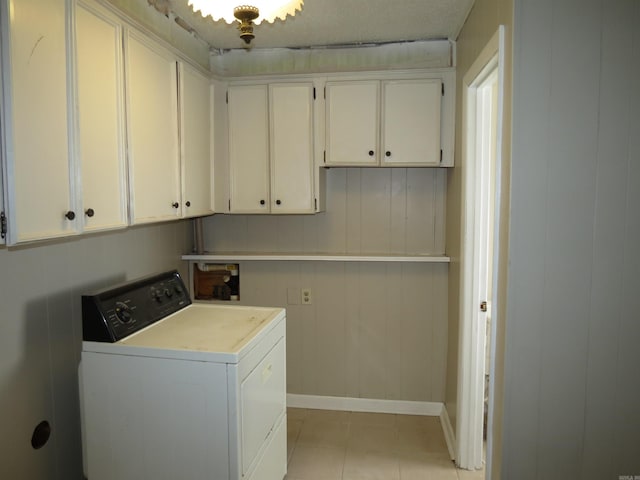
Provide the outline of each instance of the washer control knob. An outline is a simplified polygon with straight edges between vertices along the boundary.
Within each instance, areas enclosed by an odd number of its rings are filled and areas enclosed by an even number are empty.
[[[164,295],[168,298],[171,298],[173,296],[173,292],[169,289],[167,287],[164,291]]]
[[[115,314],[119,321],[125,324],[130,322],[132,319],[132,313],[130,307],[123,302],[117,302],[115,308]]]
[[[152,298],[155,299],[158,303],[162,301],[162,293],[161,291],[156,289],[152,289],[151,294]]]

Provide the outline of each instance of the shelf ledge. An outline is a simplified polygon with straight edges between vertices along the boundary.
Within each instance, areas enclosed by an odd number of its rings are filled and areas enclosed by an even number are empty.
[[[183,255],[181,259],[194,262],[221,262],[244,261],[319,261],[342,262],[400,262],[423,263],[450,263],[450,258],[446,256],[411,254],[364,254],[360,255],[356,254],[308,253],[262,253],[230,252],[228,253],[217,253],[191,254]]]

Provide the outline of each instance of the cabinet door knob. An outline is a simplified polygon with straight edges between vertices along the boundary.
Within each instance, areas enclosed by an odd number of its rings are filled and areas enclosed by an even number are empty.
[[[276,204],[279,205],[281,205],[282,201],[281,203],[281,200],[277,199],[279,200],[276,200]]]
[[[75,212],[71,211],[69,211],[65,213],[64,216],[66,218],[69,220],[74,220],[76,215],[75,216]]]
[[[369,156],[374,156],[375,152],[372,150],[371,150],[367,153],[369,153]]]
[[[179,208],[179,204],[178,202],[174,202],[172,205],[175,209]]]
[[[188,201],[184,204],[188,207],[192,206],[191,205],[191,202],[189,201]]]
[[[90,209],[85,210],[85,215],[89,217],[93,217],[95,213],[95,212],[92,208],[88,208]]]
[[[391,152],[390,151],[386,151],[385,153],[386,157],[390,157],[391,156]]]
[[[265,200],[263,199],[261,200],[260,201],[260,205],[265,205]]]

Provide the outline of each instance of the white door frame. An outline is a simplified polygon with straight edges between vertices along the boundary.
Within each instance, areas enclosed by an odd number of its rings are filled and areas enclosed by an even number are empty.
[[[478,280],[482,274],[478,249],[482,242],[492,237],[493,253],[493,278],[488,279],[492,284],[492,298],[486,299],[493,307],[491,327],[489,427],[492,419],[492,405],[495,356],[495,327],[499,312],[496,311],[496,288],[498,252],[499,199],[500,191],[503,93],[504,73],[504,26],[500,26],[494,35],[481,52],[463,78],[462,167],[463,198],[462,251],[461,258],[462,270],[460,304],[460,319],[458,393],[456,432],[456,462],[459,467],[472,470],[483,468],[483,425],[485,342],[485,325],[478,320],[480,297],[480,284]],[[493,74],[498,76],[496,136],[493,215],[492,236],[489,229],[480,229],[482,222],[478,206],[483,191],[481,181],[487,175],[482,175],[481,160],[476,136],[479,126],[476,105],[482,93],[481,86]],[[490,429],[487,433],[487,459],[491,459],[492,437]],[[490,463],[485,468],[486,478],[490,478]]]

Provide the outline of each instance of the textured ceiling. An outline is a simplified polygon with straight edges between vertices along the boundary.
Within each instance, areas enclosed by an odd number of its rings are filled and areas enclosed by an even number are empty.
[[[475,0],[305,0],[302,12],[284,22],[277,21],[273,24],[263,23],[255,27],[255,37],[250,48],[307,47],[342,45],[351,45],[432,39],[456,38]],[[171,10],[175,16],[182,20],[213,48],[224,49],[244,48],[244,42],[239,38],[236,26],[203,18],[199,13],[194,13],[185,0],[138,0]],[[239,4],[250,4],[250,0],[239,0]]]

